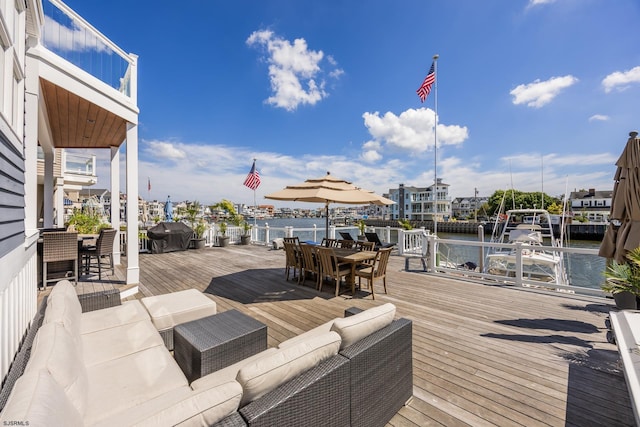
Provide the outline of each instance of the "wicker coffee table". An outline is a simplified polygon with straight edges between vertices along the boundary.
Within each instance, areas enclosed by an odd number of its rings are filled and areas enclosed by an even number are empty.
[[[178,325],[174,329],[174,358],[190,382],[203,376],[223,368],[266,349],[267,345],[267,327],[262,323],[236,310],[231,310]]]

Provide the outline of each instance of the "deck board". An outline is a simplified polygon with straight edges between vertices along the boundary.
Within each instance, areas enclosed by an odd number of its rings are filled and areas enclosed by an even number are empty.
[[[283,251],[251,245],[158,254],[140,254],[140,280],[138,298],[192,288],[200,290],[217,302],[219,312],[236,308],[268,325],[268,342],[271,346],[341,315],[347,307],[354,306],[365,309],[388,302],[396,304],[398,316],[413,320],[414,396],[389,422],[389,426],[512,426],[633,425],[634,421],[616,347],[607,342],[604,320],[614,307],[611,300],[544,292],[502,285],[477,284],[460,277],[427,274],[419,270],[404,271],[404,258],[392,255],[387,273],[388,294],[384,295],[381,284],[376,284],[376,300],[372,301],[367,289],[359,290],[354,298],[348,289],[335,298],[333,285],[325,285],[321,292],[315,290],[313,279],[300,286],[293,280],[285,280]],[[124,256],[116,275],[97,282],[92,278],[79,284],[78,291],[83,292],[111,285],[122,286],[126,261]]]

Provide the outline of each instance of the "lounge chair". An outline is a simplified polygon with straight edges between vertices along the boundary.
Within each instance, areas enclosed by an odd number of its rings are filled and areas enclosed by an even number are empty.
[[[344,240],[355,240],[350,234],[349,232],[339,232],[339,233]]]
[[[377,233],[373,232],[366,232],[365,235],[367,240],[375,243],[377,249],[382,248],[387,248],[395,246],[395,244],[393,243],[387,243],[380,241],[379,237],[378,237]]]

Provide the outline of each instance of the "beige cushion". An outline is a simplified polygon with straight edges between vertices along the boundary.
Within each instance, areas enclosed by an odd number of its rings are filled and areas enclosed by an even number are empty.
[[[142,298],[141,301],[144,306],[150,315],[153,323],[158,331],[170,329],[179,324],[216,314],[216,306],[215,302],[205,295],[195,289],[189,289],[187,290],[155,296]]]
[[[289,347],[302,341],[310,338],[316,336],[324,334],[331,331],[334,320],[331,320],[319,326],[301,334],[293,337],[285,341],[281,342],[278,346],[278,348],[284,348]]]
[[[78,299],[76,289],[70,281],[65,279],[58,282],[56,284],[52,289],[49,295],[49,297],[61,294],[63,294],[75,300],[77,304],[77,308],[80,312],[82,311],[81,306]]]
[[[178,390],[185,387],[189,389],[187,380],[177,364],[168,351],[164,346],[156,346],[116,359],[88,367],[87,371],[89,386],[87,409],[84,414],[85,424],[92,424],[112,416],[123,410],[136,406],[169,392]]]
[[[102,363],[111,360],[126,356],[145,349],[157,346],[164,346],[164,342],[150,320],[146,319],[135,323],[131,323],[82,335],[83,361],[87,367]]]
[[[63,326],[72,336],[78,345],[81,345],[80,333],[82,310],[73,286],[66,280],[56,283],[53,289],[47,300],[47,304],[43,322],[44,324],[51,323],[57,323]]]
[[[40,370],[47,370],[64,391],[70,401],[80,414],[84,414],[87,406],[88,382],[87,372],[80,353],[72,337],[63,326],[57,323],[49,323],[41,326],[34,340],[29,361],[24,372],[32,372]]]
[[[102,421],[96,425],[106,427],[127,425],[146,426],[172,426],[176,425],[185,426],[205,426],[213,424],[237,411],[242,395],[242,387],[235,381],[230,381],[213,388],[197,391],[182,389],[168,393],[119,413]]]
[[[333,323],[331,330],[336,332],[341,336],[342,340],[341,349],[345,348],[378,330],[383,328],[391,323],[395,316],[396,309],[394,305],[390,303],[389,303],[369,309],[349,317],[336,319]]]
[[[218,385],[235,380],[240,369],[245,366],[267,355],[277,352],[277,348],[270,348],[254,355],[246,358],[236,363],[202,377],[192,382],[191,385],[192,389],[197,390],[209,389]]]
[[[80,333],[83,334],[120,326],[126,324],[138,322],[144,320],[150,320],[150,316],[141,303],[137,300],[123,302],[121,305],[88,312],[81,314],[81,320]]]
[[[21,376],[17,381],[0,416],[0,425],[7,426],[12,422],[24,422],[28,421],[30,426],[45,426],[74,427],[83,425],[82,418],[76,408],[67,397],[64,391],[47,370],[35,370]]]
[[[256,399],[317,365],[323,361],[338,353],[341,340],[339,335],[333,331],[325,334],[311,337],[287,348],[279,349],[274,353],[265,356],[252,363],[241,368],[236,378],[243,388],[242,406]]]

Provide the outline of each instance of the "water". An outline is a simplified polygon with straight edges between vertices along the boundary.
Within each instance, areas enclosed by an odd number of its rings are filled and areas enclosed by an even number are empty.
[[[572,254],[565,254],[565,265],[570,284],[583,287],[598,289],[604,281],[605,259],[594,255]],[[264,220],[256,220],[257,225],[263,227],[265,223],[274,228],[282,228],[288,226],[294,227],[294,236],[298,236],[301,241],[309,240],[320,241],[325,237],[325,218],[275,218]],[[439,252],[449,261],[460,265],[470,261],[479,266],[480,253],[479,248],[459,245],[441,245]],[[441,239],[478,241],[477,234],[437,233]],[[600,245],[600,241],[591,241],[575,240],[568,243],[567,247],[598,249]],[[284,236],[284,230],[270,230],[269,240]],[[397,242],[397,231],[391,230],[391,242]],[[310,229],[315,226],[317,232],[296,230],[300,228]],[[351,235],[355,238],[358,232],[355,226],[351,230]],[[264,229],[260,228],[260,241],[265,239]],[[485,236],[485,240],[489,241],[489,236]],[[253,225],[253,220],[248,221]]]

